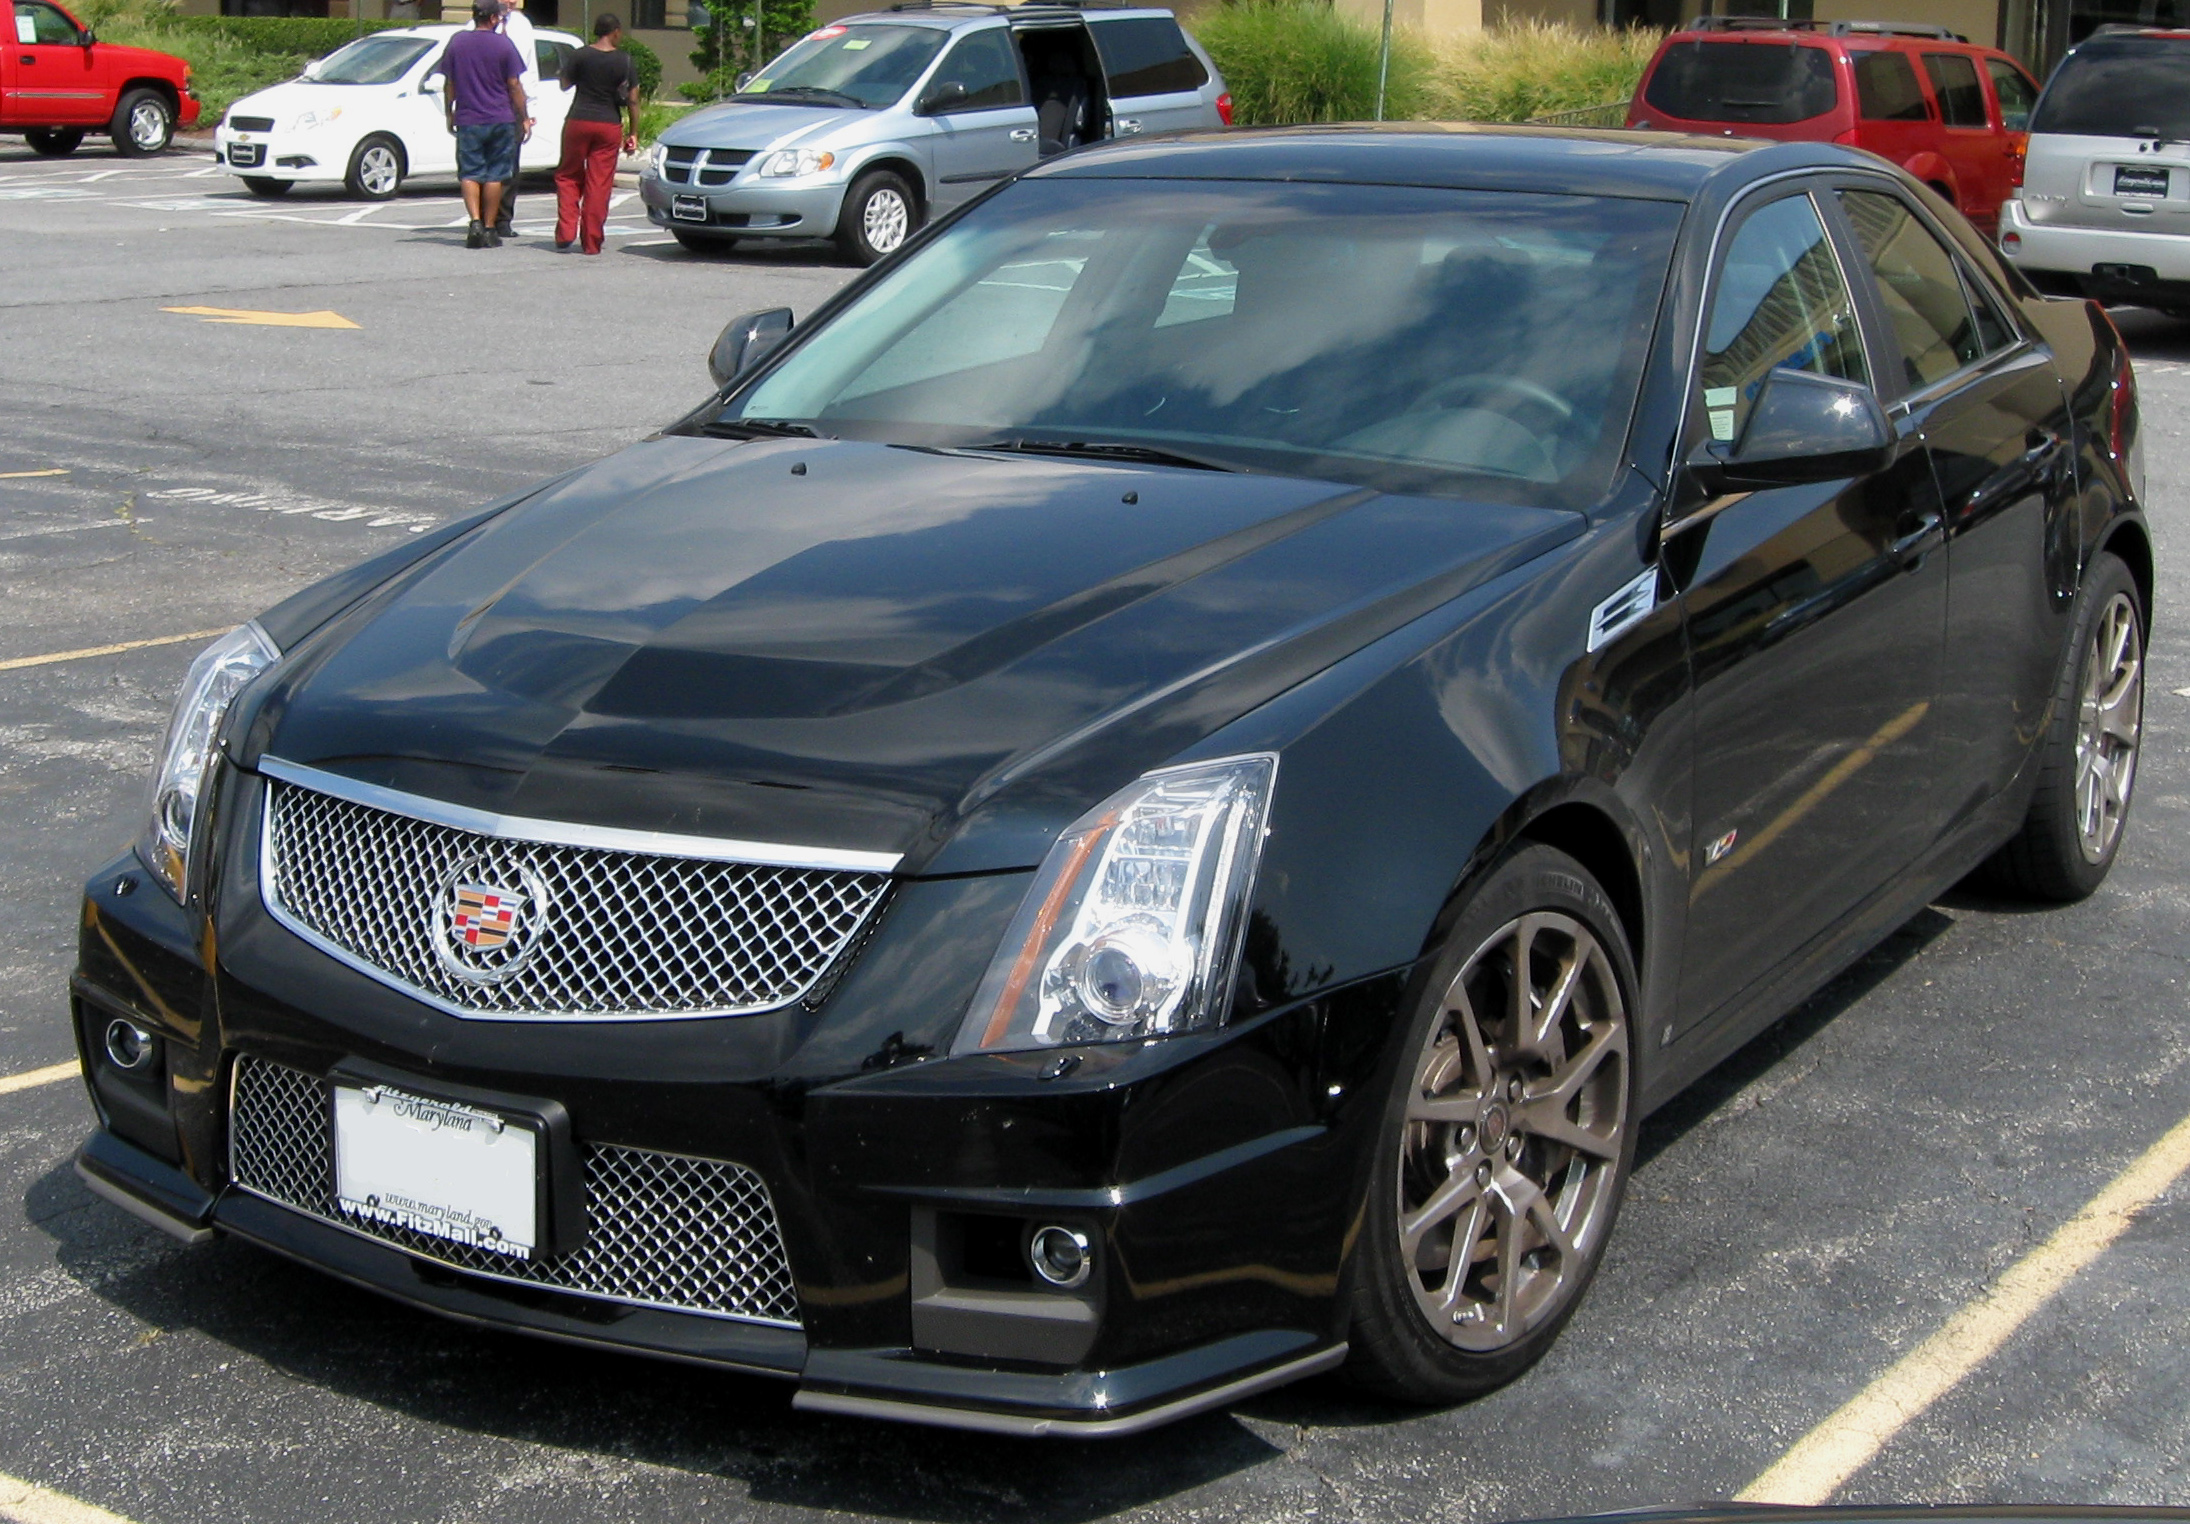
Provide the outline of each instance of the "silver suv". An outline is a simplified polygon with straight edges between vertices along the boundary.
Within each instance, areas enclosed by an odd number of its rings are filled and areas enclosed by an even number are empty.
[[[895,250],[926,218],[1055,153],[1116,136],[1230,125],[1230,96],[1209,57],[1167,9],[1111,9],[1036,3],[1015,6],[914,3],[844,19],[811,33],[750,79],[728,101],[691,113],[671,126],[651,152],[639,184],[648,215],[690,249],[719,248],[738,238],[835,238],[846,256],[865,265]]]
[[[2003,208],[1998,237],[2003,254],[2043,291],[2160,308],[2178,317],[2190,317],[2190,30],[2105,29],[2065,55],[2035,107],[2020,190]]]

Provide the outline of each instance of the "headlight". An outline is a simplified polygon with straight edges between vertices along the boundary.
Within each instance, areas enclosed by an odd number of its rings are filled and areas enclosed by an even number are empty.
[[[137,852],[150,870],[178,901],[184,898],[192,834],[219,727],[233,698],[250,680],[278,659],[278,650],[255,623],[240,626],[205,649],[193,663],[179,693],[154,774],[148,820]]]
[[[830,168],[835,162],[833,153],[808,149],[782,149],[767,155],[762,161],[757,171],[758,176],[774,178],[810,175]]]
[[[663,172],[667,157],[668,149],[666,144],[658,142],[648,150],[644,160],[645,170],[659,177]]]
[[[1277,758],[1258,755],[1155,771],[1109,799],[1065,831],[1048,854],[976,996],[953,1050],[962,1053],[1162,1036],[1216,1024],[1224,1018],[1244,930],[1247,902],[1260,852]]]

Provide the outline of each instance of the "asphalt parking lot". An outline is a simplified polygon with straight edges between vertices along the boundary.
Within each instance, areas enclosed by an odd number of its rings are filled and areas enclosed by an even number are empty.
[[[319,195],[256,203],[198,154],[120,161],[96,146],[58,163],[0,139],[0,888],[0,1519],[62,1518],[60,1494],[138,1521],[785,1518],[845,1514],[928,1520],[1499,1520],[1731,1497],[1983,1295],[2190,1111],[2190,653],[2177,612],[2189,604],[2190,326],[2124,312],[2139,361],[2160,585],[2137,804],[2124,857],[2104,891],[2079,907],[2039,912],[1955,892],[1652,1122],[1624,1216],[1592,1297],[1548,1360],[1505,1392],[1449,1411],[1399,1410],[1315,1381],[1129,1441],[1007,1441],[798,1415],[784,1387],[477,1333],[378,1300],[231,1241],[188,1250],[88,1195],[68,1167],[91,1113],[73,1078],[32,1079],[72,1056],[65,1012],[78,883],[132,835],[167,702],[200,641],[309,581],[493,496],[636,439],[705,395],[704,350],[727,316],[765,305],[809,311],[853,273],[820,246],[696,258],[626,214],[597,260],[549,250],[544,191],[527,194],[515,245],[467,252],[453,190],[417,189],[382,207]],[[1894,1417],[1836,1495],[1842,1501],[2190,1502],[2190,1181],[2161,1180],[2144,1209],[2041,1304],[1921,1411]]]

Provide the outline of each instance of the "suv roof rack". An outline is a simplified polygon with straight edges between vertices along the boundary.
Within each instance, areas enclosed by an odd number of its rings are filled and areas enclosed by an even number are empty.
[[[1832,36],[1868,35],[1907,36],[1968,43],[1967,37],[1940,25],[1883,21],[1787,19],[1743,16],[1698,16],[1684,28],[1690,31],[1790,31],[1819,32]]]

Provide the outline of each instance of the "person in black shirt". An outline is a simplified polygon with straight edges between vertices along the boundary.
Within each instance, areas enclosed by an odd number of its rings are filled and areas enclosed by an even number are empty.
[[[628,154],[637,150],[640,100],[631,57],[620,50],[621,22],[615,14],[603,13],[595,19],[593,44],[573,52],[561,67],[560,84],[575,94],[563,130],[562,155],[556,178],[559,205],[554,247],[565,252],[577,240],[587,256],[600,254],[619,150]],[[628,114],[628,129],[618,132],[620,110]]]

